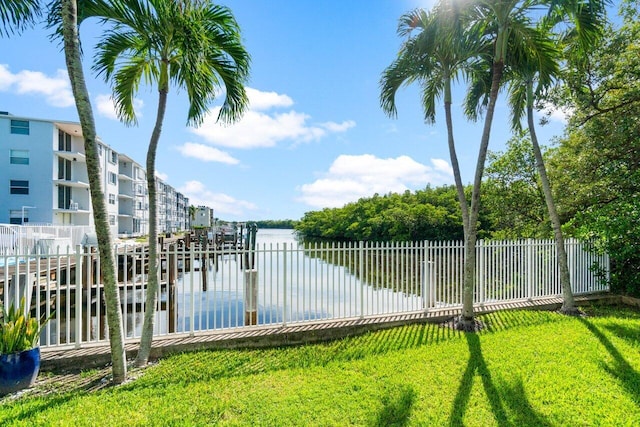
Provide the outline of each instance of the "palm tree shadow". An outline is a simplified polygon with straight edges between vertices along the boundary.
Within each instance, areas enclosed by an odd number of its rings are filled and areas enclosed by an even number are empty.
[[[606,336],[591,322],[583,318],[578,318],[585,326],[600,342],[605,348],[614,360],[613,365],[602,362],[603,369],[615,378],[619,380],[625,389],[627,393],[637,405],[640,405],[640,373],[633,368],[620,352]],[[613,333],[617,332],[614,328]]]
[[[474,375],[477,373],[481,378],[483,386],[496,421],[499,426],[522,425],[552,426],[542,415],[536,412],[529,402],[521,380],[517,382],[515,386],[511,387],[502,383],[498,389],[495,385],[482,353],[479,335],[475,333],[465,333],[470,352],[467,367],[460,381],[460,385],[454,401],[451,415],[449,421],[449,426],[459,426],[464,425],[463,419],[469,402]],[[504,404],[508,406],[515,420],[511,423]]]
[[[416,396],[414,389],[406,385],[402,385],[394,388],[380,399],[383,405],[371,425],[376,426],[395,426],[399,427],[407,425]]]

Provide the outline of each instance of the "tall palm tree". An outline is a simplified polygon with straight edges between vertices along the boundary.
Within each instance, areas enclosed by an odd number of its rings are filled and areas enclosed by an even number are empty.
[[[38,0],[0,0],[0,37],[19,33],[36,22],[38,18],[42,15],[41,2]]]
[[[512,113],[512,128],[518,131],[522,129],[521,117],[525,112],[530,139],[532,143],[536,165],[544,197],[555,238],[557,257],[560,274],[560,282],[563,295],[563,303],[560,312],[572,315],[581,313],[576,307],[572,290],[567,256],[561,224],[552,192],[542,153],[537,136],[534,118],[534,103],[560,73],[559,60],[563,54],[549,34],[545,50],[534,52],[520,52],[519,58],[512,61],[517,64],[507,78],[509,82],[509,102]]]
[[[384,71],[380,82],[381,90],[380,100],[382,108],[386,114],[392,117],[397,117],[395,97],[399,87],[418,81],[422,88],[422,101],[426,123],[435,123],[436,103],[438,98],[443,97],[448,139],[447,140],[460,208],[462,213],[464,234],[467,234],[469,216],[468,205],[464,190],[455,145],[451,110],[452,98],[452,82],[460,74],[466,75],[473,69],[471,59],[480,54],[484,47],[480,37],[464,28],[459,4],[449,0],[443,0],[430,12],[418,9],[407,13],[400,18],[397,34],[401,37],[411,36],[403,44],[396,60]]]
[[[186,89],[189,101],[187,124],[198,125],[203,121],[211,103],[224,87],[225,98],[217,119],[228,124],[240,118],[248,103],[244,87],[248,75],[250,58],[241,42],[240,29],[228,7],[214,5],[207,1],[189,0],[178,2],[171,0],[94,0],[95,11],[104,21],[113,25],[98,45],[93,69],[107,81],[112,81],[114,100],[118,117],[127,124],[137,123],[133,106],[134,96],[143,78],[145,83],[157,85],[159,98],[155,125],[149,143],[146,162],[149,199],[149,243],[150,261],[144,320],[140,346],[135,365],[142,366],[147,363],[151,348],[157,299],[157,205],[155,167],[156,152],[161,133],[170,86]]]
[[[112,359],[113,382],[117,384],[122,383],[126,378],[126,359],[119,294],[116,282],[115,271],[115,260],[113,254],[109,227],[104,197],[101,187],[100,178],[100,163],[98,154],[95,124],[90,100],[83,73],[78,28],[77,4],[75,0],[61,0],[62,30],[66,63],[83,135],[94,220],[101,263],[101,270],[103,275],[106,311]]]
[[[573,19],[577,22],[574,26],[576,35],[584,40],[588,40],[594,37],[598,30],[599,22],[604,12],[605,0],[586,0],[577,2],[572,0],[475,0],[470,10],[468,18],[470,24],[484,27],[484,38],[494,46],[494,51],[488,62],[490,81],[486,103],[485,118],[474,178],[469,219],[469,231],[466,237],[462,315],[458,327],[463,330],[474,330],[476,324],[473,314],[473,299],[475,284],[475,276],[477,228],[480,200],[480,191],[497,97],[502,85],[505,66],[518,65],[509,63],[509,59],[518,57],[509,53],[511,49],[521,52],[537,51],[544,48],[539,43],[544,43],[545,39],[536,26],[536,19],[548,20],[551,25]],[[539,19],[541,11],[548,12]]]
[[[73,93],[82,129],[87,162],[87,167],[94,220],[102,269],[112,365],[113,382],[117,384],[122,383],[126,378],[126,362],[119,296],[116,285],[114,261],[104,199],[100,183],[100,173],[95,126],[90,102],[83,74],[78,33],[78,23],[77,4],[75,0],[63,0],[50,3],[48,11],[49,26],[57,29],[57,34],[63,38],[65,57]],[[28,0],[12,1],[0,0],[0,36],[18,33],[34,23],[43,14],[39,0]]]

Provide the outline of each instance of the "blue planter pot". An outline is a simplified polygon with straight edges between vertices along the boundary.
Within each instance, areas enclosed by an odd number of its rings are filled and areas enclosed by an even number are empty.
[[[39,372],[40,364],[40,350],[37,346],[36,348],[17,353],[0,355],[0,396],[18,391],[33,385]]]

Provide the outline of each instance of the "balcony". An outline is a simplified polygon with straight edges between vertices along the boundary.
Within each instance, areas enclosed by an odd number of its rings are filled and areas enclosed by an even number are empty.
[[[89,188],[89,183],[81,181],[76,180],[58,179],[54,179],[53,182],[57,185],[62,185],[70,187],[79,188]]]
[[[59,213],[64,213],[81,214],[86,215],[84,214],[89,214],[90,212],[86,207],[76,202],[71,201],[68,206],[67,208],[63,208],[59,207],[53,209],[54,212]]]
[[[83,153],[75,151],[68,151],[54,150],[54,152],[57,156],[71,161],[86,162],[86,155]]]

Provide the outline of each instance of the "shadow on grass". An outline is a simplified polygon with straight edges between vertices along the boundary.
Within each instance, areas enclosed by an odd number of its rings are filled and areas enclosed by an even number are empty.
[[[401,427],[407,425],[416,396],[414,389],[408,385],[396,386],[381,398],[382,406],[375,419],[371,424],[373,426],[392,426]]]
[[[620,352],[606,336],[591,322],[582,318],[578,318],[592,334],[597,338],[614,360],[613,365],[602,362],[603,367],[609,374],[618,379],[628,394],[638,406],[640,403],[640,375],[629,363]],[[630,333],[626,328],[620,327],[616,329],[620,331],[624,330],[624,334]],[[611,332],[615,332],[616,328]]]
[[[463,337],[462,333],[434,323],[419,323],[376,331],[328,342],[286,347],[259,349],[215,350],[191,352],[170,356],[171,363],[167,364],[161,363],[153,369],[153,375],[147,374],[125,388],[143,387],[171,383],[185,383],[257,374],[292,368],[306,368],[356,360],[397,351],[402,351],[459,339]],[[482,334],[493,333],[522,326],[538,325],[560,321],[565,318],[551,312],[524,311],[504,311],[483,315],[482,320],[489,326]]]
[[[463,419],[468,406],[475,374],[479,375],[497,425],[502,426],[523,425],[552,426],[549,422],[531,406],[520,379],[513,387],[503,384],[496,387],[483,355],[479,335],[475,333],[465,333],[469,349],[469,358],[466,369],[460,381],[460,385],[454,400],[449,422],[450,426],[464,426]],[[513,421],[510,420],[505,407],[505,403],[512,415]]]
[[[113,388],[112,383],[105,379],[112,370],[105,368],[91,372],[82,372],[73,375],[69,374],[48,376],[41,373],[36,382],[36,386],[21,393],[17,396],[11,394],[0,399],[0,405],[3,409],[0,413],[0,425],[5,425],[23,420],[30,419],[42,412],[66,403],[88,392],[111,389]]]
[[[637,346],[640,345],[640,328],[617,324],[608,324],[603,327],[609,331],[633,345]]]

